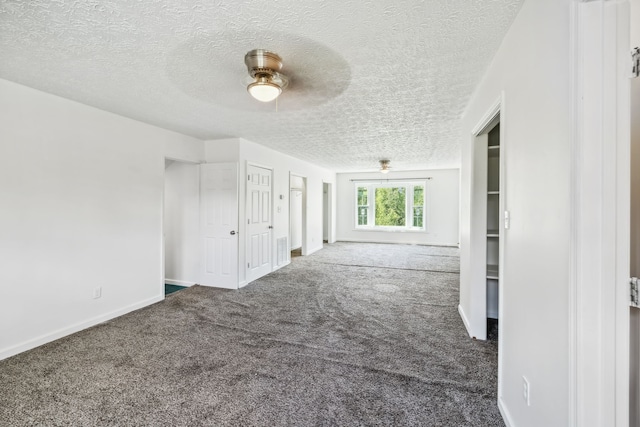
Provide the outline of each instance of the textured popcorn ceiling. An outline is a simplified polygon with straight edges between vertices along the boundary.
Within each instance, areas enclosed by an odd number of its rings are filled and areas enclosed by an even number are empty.
[[[473,91],[519,9],[523,0],[401,0],[390,2],[379,0],[270,0],[245,1],[233,0],[110,0],[37,0],[21,1],[3,0],[0,4],[0,77],[135,119],[203,139],[241,137],[337,171],[376,170],[380,158],[390,158],[393,170],[458,167],[460,139],[456,125]],[[246,93],[247,74],[243,54],[256,47],[272,50],[283,56],[283,73],[291,77],[291,85],[278,100],[278,105],[258,103]]]

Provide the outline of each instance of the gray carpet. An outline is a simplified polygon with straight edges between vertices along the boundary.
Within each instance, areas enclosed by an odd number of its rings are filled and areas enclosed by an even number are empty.
[[[467,335],[456,309],[458,301],[458,251],[454,248],[395,245],[336,243],[311,256],[295,258],[291,265],[267,276],[236,292],[196,286],[176,293],[154,305],[0,362],[0,426],[89,426],[98,425],[131,426],[385,426],[396,425],[431,426],[504,426],[496,405],[497,343],[472,341]]]

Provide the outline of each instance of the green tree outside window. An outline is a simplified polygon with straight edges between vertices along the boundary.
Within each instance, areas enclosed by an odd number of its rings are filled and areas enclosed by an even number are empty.
[[[413,226],[423,228],[424,210],[424,186],[414,186],[413,193],[414,200],[413,201]]]
[[[406,218],[406,192],[405,187],[395,187],[391,188],[375,188],[375,226],[405,226]]]
[[[367,187],[358,187],[357,191],[358,217],[358,225],[368,225],[368,206]]]

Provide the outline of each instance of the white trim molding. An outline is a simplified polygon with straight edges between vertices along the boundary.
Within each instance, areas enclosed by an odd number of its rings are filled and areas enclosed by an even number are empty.
[[[171,279],[166,278],[164,281],[165,284],[181,286],[188,287],[190,287],[196,284],[196,282]]]
[[[629,5],[627,0],[574,0],[572,4],[571,43],[573,115],[574,127],[572,139],[571,264],[569,295],[570,366],[569,381],[569,420],[571,426],[629,426],[629,318],[627,281],[629,266],[629,195],[630,185],[629,162],[629,85],[628,81]]]
[[[466,315],[461,305],[459,303],[458,307],[458,311],[461,318],[469,336],[474,339],[476,338],[472,333],[471,327],[468,320]]]
[[[162,295],[147,299],[113,311],[99,315],[89,319],[54,331],[26,341],[14,346],[0,350],[0,361],[7,358],[56,340],[99,324],[113,319],[128,313],[164,300],[164,293]]]
[[[506,427],[515,427],[515,423],[514,423],[505,403],[503,399],[499,395],[498,400],[498,408],[503,418],[504,424],[505,422]]]

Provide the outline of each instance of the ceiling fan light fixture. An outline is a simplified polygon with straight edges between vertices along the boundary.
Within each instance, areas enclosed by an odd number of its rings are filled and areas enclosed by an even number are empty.
[[[245,54],[245,62],[249,75],[255,80],[247,86],[247,91],[257,100],[263,102],[270,102],[276,99],[288,85],[288,78],[279,72],[282,68],[282,59],[276,53],[261,49],[255,49]]]
[[[262,76],[264,77],[257,77],[254,82],[248,85],[247,90],[251,95],[255,99],[262,102],[270,102],[276,99],[282,92],[282,90],[280,86],[272,82],[270,78]]]
[[[380,163],[380,172],[384,174],[387,174],[390,170],[391,169],[389,163],[390,165],[390,160],[384,159],[379,161]]]

